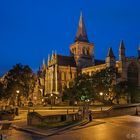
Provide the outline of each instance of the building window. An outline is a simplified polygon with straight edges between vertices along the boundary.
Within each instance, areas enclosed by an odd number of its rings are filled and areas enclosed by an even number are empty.
[[[87,55],[89,55],[89,48],[87,48]]]
[[[82,50],[83,54],[83,55],[87,55],[86,54],[85,46]]]
[[[65,73],[63,71],[61,74],[61,80],[65,80]]]
[[[75,77],[75,74],[73,72],[72,74],[72,79],[76,78]]]
[[[66,73],[66,80],[69,80],[70,78],[70,74],[68,73]]]
[[[84,47],[82,50],[83,55],[89,55],[89,48]]]

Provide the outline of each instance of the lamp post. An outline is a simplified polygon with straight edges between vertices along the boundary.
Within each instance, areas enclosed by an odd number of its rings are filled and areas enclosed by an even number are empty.
[[[53,97],[53,94],[51,92],[51,108],[52,110],[53,99],[52,101]]]
[[[103,92],[100,92],[99,94],[102,98],[103,96]],[[102,110],[102,105],[101,107],[101,112]]]
[[[16,90],[16,105],[19,106],[19,95],[20,91],[18,90]]]
[[[101,97],[103,94],[102,92],[99,93]]]

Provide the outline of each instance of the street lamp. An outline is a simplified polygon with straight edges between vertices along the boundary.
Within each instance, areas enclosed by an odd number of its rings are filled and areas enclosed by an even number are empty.
[[[103,96],[103,92],[101,92],[98,94],[102,97]],[[101,107],[101,112],[102,110],[102,105]]]
[[[18,90],[16,90],[17,95],[19,93],[21,92]]]
[[[102,92],[99,93],[101,97],[103,94]]]
[[[18,107],[19,103],[19,98],[18,100],[19,96],[18,94],[21,92],[18,90],[16,90],[16,94],[17,92],[16,97],[16,104]]]

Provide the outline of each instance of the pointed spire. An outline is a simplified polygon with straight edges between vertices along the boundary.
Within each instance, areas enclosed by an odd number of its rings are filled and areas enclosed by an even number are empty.
[[[45,59],[43,59],[42,66],[43,70],[44,69],[46,68],[46,64]]]
[[[55,49],[55,58],[57,55],[57,51]]]
[[[110,47],[108,51],[107,57],[114,57],[115,58],[112,48]]]
[[[53,60],[55,55],[54,50],[52,50],[52,53],[51,60]]]
[[[123,40],[121,40],[120,45],[120,49],[125,49]]]
[[[48,54],[48,64],[49,66],[50,58],[50,54]]]
[[[75,43],[76,41],[89,42],[88,39],[85,26],[83,18],[82,11],[81,12],[79,22],[77,33],[75,39]]]

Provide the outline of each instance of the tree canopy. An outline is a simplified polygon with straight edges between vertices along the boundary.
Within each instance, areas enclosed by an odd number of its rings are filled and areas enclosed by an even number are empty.
[[[65,87],[64,89],[63,98],[66,99],[80,101],[84,101],[88,99],[96,99],[101,100],[99,93],[101,92],[105,93],[109,95],[109,88],[110,90],[112,86],[114,81],[115,81],[115,76],[114,71],[116,71],[112,68],[106,68],[90,76],[85,74],[81,74],[76,77],[75,80],[70,83],[69,87]]]
[[[114,100],[116,100],[118,104],[119,102],[119,98],[126,96],[128,97],[128,91],[129,91],[128,87],[129,87],[127,82],[125,81],[124,81],[117,83],[116,77],[117,73],[115,68],[111,67],[109,68],[107,68],[95,73],[90,76],[89,75],[81,74],[80,75],[76,77],[76,79],[71,82],[68,88],[67,85],[64,89],[63,96],[64,99],[68,99],[74,101],[84,101],[88,99],[91,100],[97,100],[106,104],[113,104]],[[101,93],[103,94],[100,94]]]
[[[92,82],[90,78],[90,76],[84,74],[80,74],[74,81],[70,82],[69,87],[65,86],[63,94],[63,99],[69,99],[71,101],[80,101],[89,99],[93,98],[93,95],[95,95],[91,93],[93,92],[91,86]]]
[[[8,98],[12,97],[15,98],[16,91],[19,90],[19,96],[23,96],[28,98],[29,94],[33,92],[34,87],[35,83],[35,75],[31,69],[28,65],[16,64],[13,68],[8,71],[8,73],[4,76],[3,81],[3,89],[4,93],[2,93],[4,98]]]

